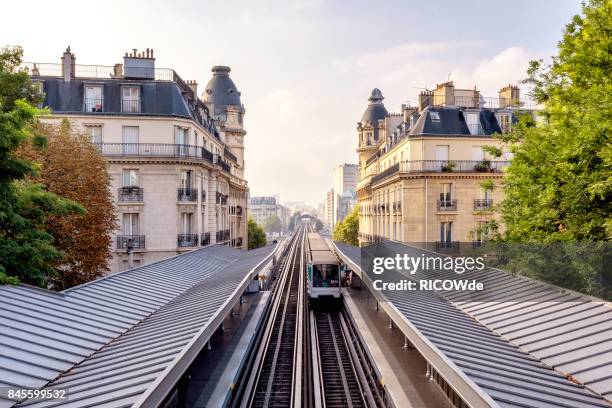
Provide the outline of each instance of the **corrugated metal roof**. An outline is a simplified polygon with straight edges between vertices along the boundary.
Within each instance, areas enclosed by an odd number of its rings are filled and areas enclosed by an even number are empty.
[[[572,361],[581,361],[583,370],[591,362],[594,354],[601,357],[598,364],[592,364],[591,374],[600,368],[599,374],[609,378],[612,374],[607,357],[610,353],[609,340],[612,335],[606,318],[609,307],[566,292],[565,296],[575,297],[575,303],[570,298],[554,307],[540,301],[555,300],[555,292],[561,296],[559,289],[547,284],[513,276],[498,270],[484,270],[476,274],[472,272],[461,275],[466,279],[478,278],[486,284],[494,282],[495,286],[483,293],[483,298],[468,293],[447,292],[440,295],[422,291],[385,291],[384,295],[410,322],[502,407],[610,407],[609,403],[594,393],[566,379],[557,365],[555,370],[547,366],[552,356],[563,355],[567,357],[573,351]],[[357,265],[361,263],[361,249],[336,242],[335,245],[343,256]],[[581,315],[581,323],[572,323],[558,315],[564,309],[569,314],[581,310],[589,316]],[[487,301],[496,289],[506,294],[504,303]],[[406,245],[385,241],[388,250],[406,252]],[[439,271],[427,276],[433,278],[449,278],[449,272]],[[578,379],[586,379],[580,371],[571,375]],[[581,336],[580,327],[586,327],[589,332]],[[425,251],[414,247],[416,257]],[[405,279],[412,276],[390,271]],[[595,333],[600,333],[599,342],[595,342]],[[595,351],[593,343],[602,347]],[[591,388],[594,383],[584,382]],[[610,393],[600,392],[606,397]],[[528,292],[520,292],[528,287]],[[565,358],[565,368],[569,364]],[[607,337],[601,335],[605,330]]]
[[[67,406],[84,406],[76,401],[82,400],[92,405],[121,406],[134,401],[172,362],[215,312],[217,307],[227,301],[238,288],[237,283],[246,276],[251,267],[273,251],[273,246],[247,252],[223,246],[212,246],[91,282],[87,284],[59,293],[23,286],[0,286],[1,331],[0,336],[0,380],[4,385],[19,388],[40,388],[55,378],[53,386],[69,386],[71,394]],[[45,401],[43,405],[64,404],[60,401]]]

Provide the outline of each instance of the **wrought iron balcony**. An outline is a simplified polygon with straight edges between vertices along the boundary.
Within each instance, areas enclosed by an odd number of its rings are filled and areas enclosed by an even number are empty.
[[[177,197],[178,201],[182,201],[193,202],[197,201],[198,194],[198,190],[197,189],[189,188],[178,188],[178,192]]]
[[[145,235],[118,235],[116,238],[116,245],[117,249],[121,249],[125,250],[130,249],[145,249]]]
[[[100,143],[95,145],[105,157],[135,157],[158,158],[179,158],[200,159],[213,164],[213,153],[200,146],[180,144],[146,143]]]
[[[84,112],[103,112],[103,99],[101,98],[85,98],[84,101]]]
[[[193,247],[198,246],[198,234],[178,234],[177,237],[177,246],[180,247]]]
[[[474,202],[474,211],[478,211],[487,210],[491,208],[493,204],[493,200],[491,199],[475,199]]]
[[[441,251],[445,252],[452,251],[457,251],[459,248],[459,242],[457,241],[436,241],[435,245],[436,251]]]
[[[221,168],[228,173],[230,173],[231,166],[226,162],[223,160],[219,160],[218,163]]]
[[[123,99],[121,105],[123,114],[124,113],[140,113],[141,109],[140,108],[140,100],[138,99]]]
[[[118,200],[121,202],[143,202],[143,189],[137,186],[125,186],[119,188],[118,193]]]
[[[216,241],[219,242],[228,241],[230,238],[230,230],[228,229],[226,230],[221,230],[216,232]]]
[[[207,233],[201,233],[200,236],[200,244],[201,246],[205,246],[210,245],[210,232],[205,232]]]
[[[228,196],[218,192],[216,194],[216,204],[227,205],[228,201]]]
[[[457,209],[457,200],[455,199],[451,199],[449,200],[439,200],[437,201],[437,205],[438,211],[456,211]]]

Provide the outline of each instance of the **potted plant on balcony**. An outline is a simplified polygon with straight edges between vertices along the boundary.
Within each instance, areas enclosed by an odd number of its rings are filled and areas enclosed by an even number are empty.
[[[456,166],[457,165],[453,162],[447,162],[441,166],[441,171],[444,172],[448,173],[453,171]]]
[[[478,172],[488,172],[492,170],[491,168],[491,164],[490,160],[486,160],[486,159],[479,162],[474,166],[474,170]]]

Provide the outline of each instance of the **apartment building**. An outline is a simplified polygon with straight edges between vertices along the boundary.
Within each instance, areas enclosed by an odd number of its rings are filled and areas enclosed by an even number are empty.
[[[333,169],[333,189],[334,193],[333,210],[333,219],[331,223],[334,227],[337,223],[342,221],[351,211],[356,202],[355,190],[358,182],[359,167],[355,164],[344,163],[338,166]]]
[[[420,93],[418,106],[402,106],[401,113],[389,113],[384,105],[382,92],[377,88],[372,91],[367,108],[357,125],[360,178],[357,189],[360,217],[360,243],[364,244],[382,239],[390,239],[408,243],[421,243],[436,249],[456,249],[460,242],[478,246],[486,236],[486,223],[496,217],[491,207],[502,199],[501,183],[505,169],[511,158],[506,149],[502,158],[491,158],[483,148],[488,145],[506,148],[492,135],[509,131],[516,122],[521,112],[533,112],[530,102],[520,99],[519,87],[509,85],[501,89],[497,97],[483,97],[477,89],[456,89],[452,81],[436,85],[434,90]]]
[[[286,231],[290,220],[291,213],[289,208],[278,203],[277,198],[273,196],[255,196],[250,198],[249,215],[258,224],[263,227],[265,224],[267,219],[273,216],[278,216],[281,222],[282,231]]]
[[[113,194],[119,221],[110,267],[113,272],[165,258],[206,245],[219,243],[247,249],[247,226],[246,218],[248,187],[244,175],[243,120],[244,110],[239,93],[229,76],[229,67],[214,67],[202,99],[197,96],[197,82],[185,81],[172,69],[156,67],[153,50],[126,52],[121,63],[110,66],[76,65],[76,56],[68,49],[63,53],[60,64],[30,63],[23,64],[44,95],[43,105],[50,108],[51,114],[41,119],[52,124],[68,118],[76,128],[88,133],[108,161]]]

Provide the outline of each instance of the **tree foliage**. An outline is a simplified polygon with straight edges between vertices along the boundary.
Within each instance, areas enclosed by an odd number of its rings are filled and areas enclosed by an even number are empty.
[[[514,156],[504,181],[504,199],[498,207],[506,230],[499,237],[504,243],[537,244],[537,249],[530,252],[524,247],[517,251],[522,257],[520,273],[592,294],[606,296],[605,284],[610,281],[610,272],[601,267],[612,235],[612,147],[610,136],[612,105],[612,2],[605,0],[592,0],[583,5],[582,15],[574,17],[566,27],[563,37],[558,46],[559,52],[548,65],[541,60],[531,62],[525,82],[531,86],[536,100],[544,104],[544,110],[538,113],[539,121],[524,115],[510,133],[499,136],[509,145]],[[545,253],[554,253],[564,267],[560,269],[556,262],[539,262]],[[595,246],[575,248],[574,243],[598,243],[599,257],[594,255]]]
[[[0,283],[15,283],[19,281],[36,285],[46,285],[49,278],[55,275],[54,264],[64,256],[54,245],[53,236],[46,230],[48,215],[64,215],[83,211],[82,207],[74,202],[47,191],[39,184],[33,183],[26,178],[37,174],[37,165],[33,162],[15,155],[16,150],[28,141],[37,148],[43,148],[47,141],[35,128],[37,109],[33,106],[41,100],[32,84],[27,73],[19,69],[23,53],[20,47],[0,49]]]
[[[547,66],[541,61],[532,61],[526,82],[533,86],[533,93],[537,100],[546,104],[541,114],[545,120],[536,126],[530,118],[525,116],[512,132],[502,137],[512,145],[514,156],[505,181],[505,199],[500,208],[506,228],[505,237],[510,240],[547,242],[581,240],[609,240],[612,235],[612,147],[610,136],[612,105],[612,3],[604,0],[594,0],[583,7],[584,16],[575,16],[567,26],[563,39],[559,44],[559,55],[554,57],[551,65]]]
[[[257,248],[264,246],[267,242],[265,233],[262,227],[261,227],[251,218],[249,218],[248,223],[248,248],[249,250]]]
[[[49,215],[45,229],[55,238],[54,245],[64,253],[63,257],[55,262],[54,266],[58,273],[50,282],[55,289],[63,289],[87,282],[103,275],[108,269],[108,262],[112,240],[111,233],[116,227],[116,217],[110,187],[110,177],[106,161],[90,140],[88,136],[73,129],[68,121],[64,120],[60,125],[39,125],[40,132],[46,136],[49,145],[44,149],[37,149],[28,142],[20,151],[20,156],[40,164],[40,171],[31,179],[45,186],[48,191],[80,203],[85,209],[86,213],[74,213],[66,215]]]
[[[263,227],[266,232],[271,233],[276,232],[280,232],[282,228],[282,223],[280,219],[277,215],[272,215],[264,220],[264,225]]]
[[[359,225],[359,219],[358,206],[355,206],[350,214],[342,221],[337,224],[333,233],[333,239],[339,241],[347,243],[351,245],[357,246],[359,243],[358,239]]]

